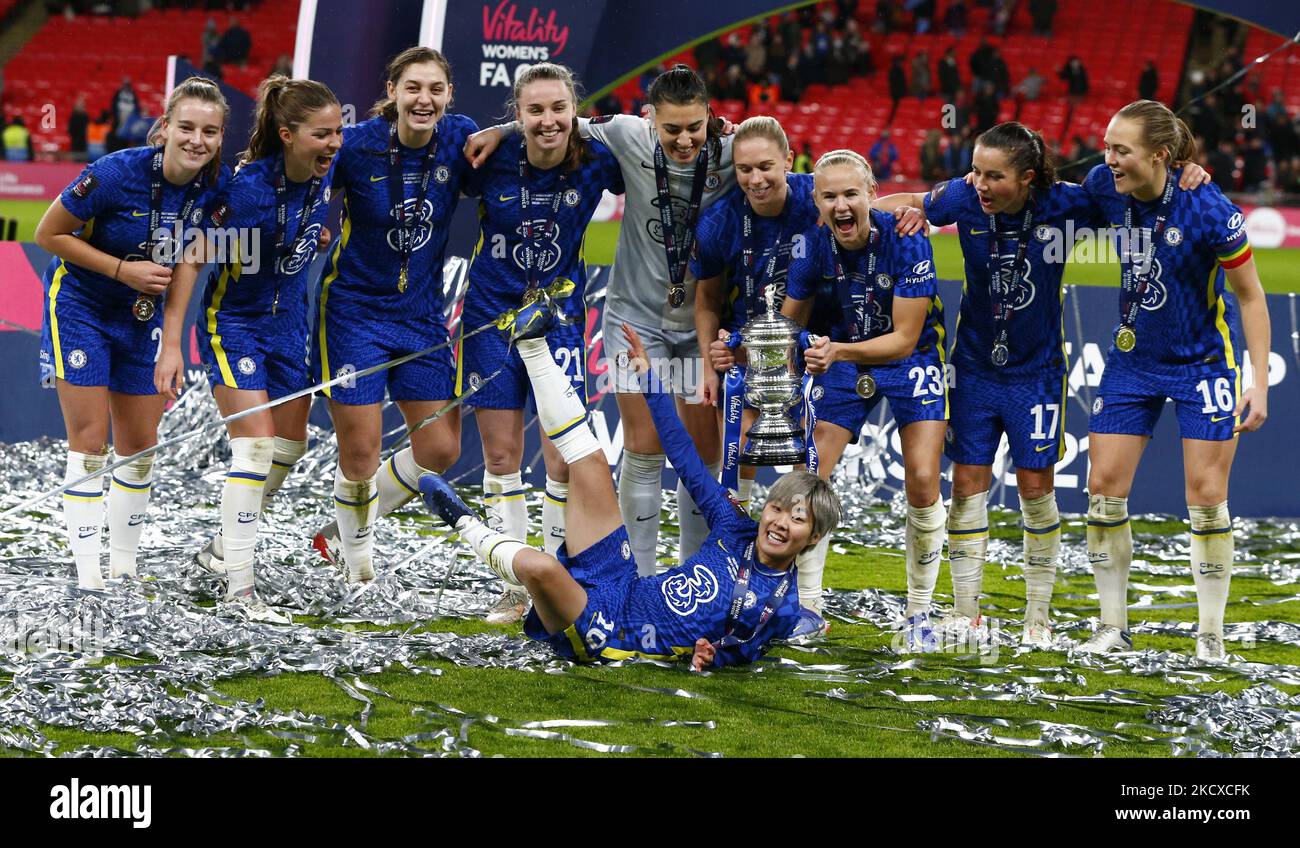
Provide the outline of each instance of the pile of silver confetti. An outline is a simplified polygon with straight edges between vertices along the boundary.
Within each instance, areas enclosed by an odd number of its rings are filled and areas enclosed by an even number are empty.
[[[355,746],[378,755],[475,757],[470,730],[550,741],[605,753],[720,756],[708,746],[640,745],[592,742],[570,732],[631,722],[578,717],[522,722],[430,703],[407,707],[426,729],[394,739],[370,732],[375,701],[392,697],[361,678],[388,670],[439,676],[438,662],[562,674],[579,673],[543,646],[516,636],[435,632],[437,618],[479,618],[499,590],[492,573],[413,504],[376,534],[377,581],[352,588],[307,545],[317,529],[333,517],[329,493],[337,450],[330,433],[313,428],[309,449],[268,511],[258,550],[258,587],[265,602],[295,615],[294,625],[277,626],[248,621],[235,607],[219,604],[220,582],[192,566],[191,557],[220,528],[216,504],[229,456],[224,433],[216,427],[165,451],[158,461],[149,525],[142,540],[138,579],[111,581],[106,593],[81,592],[72,575],[57,496],[0,523],[0,748],[43,756],[297,756],[306,744]],[[908,703],[990,701],[1132,707],[1132,722],[1100,710],[1097,727],[915,710],[915,720],[896,726],[850,723],[1040,756],[1101,756],[1114,741],[1156,745],[1173,755],[1300,755],[1300,699],[1275,687],[1300,685],[1300,667],[1241,662],[1208,668],[1179,653],[1148,651],[1098,659],[1075,653],[1071,633],[1088,622],[1057,613],[1062,663],[1049,669],[1018,662],[1018,611],[988,606],[1007,626],[993,637],[999,663],[952,664],[952,657],[901,657],[886,648],[872,651],[827,643],[799,650],[804,661],[777,656],[731,674],[789,675],[825,689],[809,692],[812,716],[821,697],[852,703],[872,693]],[[223,679],[297,672],[323,675],[359,704],[349,722],[232,698],[219,691]],[[844,526],[834,543],[897,551],[903,548],[904,504],[875,484],[843,480]],[[0,472],[11,486],[0,498],[0,511],[22,502],[63,479],[65,444],[42,440],[0,447]],[[1300,579],[1300,555],[1270,553],[1300,540],[1300,527],[1237,520],[1239,574],[1252,574],[1284,586]],[[881,590],[827,591],[826,612],[833,619],[892,631],[901,617],[903,599]],[[1165,697],[1114,689],[1086,695],[1052,695],[1050,683],[1084,687],[1088,670],[1152,676],[1175,683],[1189,693]],[[199,430],[217,419],[209,391],[196,385],[165,415],[161,438]],[[1180,574],[1187,539],[1135,538],[1135,574]],[[1231,625],[1226,639],[1300,645],[1300,626],[1283,620]],[[42,732],[43,726],[132,735],[135,745],[62,747]],[[1195,605],[1188,587],[1135,584],[1141,610]],[[284,741],[273,750],[255,744],[188,748],[177,740],[242,734],[254,730]],[[1012,574],[1019,572],[1020,544],[994,540],[988,556]],[[1190,625],[1145,620],[1134,631],[1191,637]],[[1062,573],[1088,574],[1082,546],[1066,545]],[[638,689],[657,696],[725,700],[692,692],[686,675],[679,689]],[[603,685],[630,686],[616,670],[581,676]],[[717,724],[646,718],[647,723],[709,731]],[[1242,678],[1250,685],[1235,696],[1216,690],[1216,684]],[[916,677],[919,669],[952,671],[948,680]],[[668,532],[662,553],[674,556]]]

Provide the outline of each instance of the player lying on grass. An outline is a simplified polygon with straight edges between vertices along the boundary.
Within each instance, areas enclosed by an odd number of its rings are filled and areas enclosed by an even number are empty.
[[[524,624],[529,637],[549,643],[560,655],[586,661],[635,657],[675,659],[691,655],[692,669],[752,662],[775,640],[789,636],[799,618],[795,557],[837,526],[841,509],[831,485],[805,470],[789,472],[774,485],[757,523],[744,512],[707,470],[675,410],[673,395],[658,388],[639,336],[625,323],[623,328],[659,437],[671,462],[706,517],[710,531],[704,546],[684,563],[657,576],[639,577],[604,453],[586,423],[587,408],[555,361],[543,335],[553,321],[552,304],[544,297],[521,312],[511,331],[533,387],[540,422],[571,470],[565,543],[554,557],[492,530],[460,499],[444,478],[431,473],[420,476],[420,488],[426,504],[458,532],[504,581],[526,587],[534,602]]]

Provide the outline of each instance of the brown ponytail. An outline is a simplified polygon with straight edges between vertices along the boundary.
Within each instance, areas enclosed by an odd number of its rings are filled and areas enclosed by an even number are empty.
[[[1136,122],[1142,126],[1142,142],[1149,148],[1156,151],[1163,149],[1168,157],[1166,163],[1171,168],[1194,160],[1197,152],[1195,137],[1186,123],[1161,103],[1149,100],[1139,100],[1129,104],[1117,112],[1115,116]]]
[[[241,165],[275,155],[284,148],[278,132],[281,127],[292,129],[305,121],[311,113],[331,105],[339,105],[337,98],[326,85],[312,80],[290,79],[282,75],[274,75],[264,80],[259,88],[255,124],[247,148],[238,158]]]

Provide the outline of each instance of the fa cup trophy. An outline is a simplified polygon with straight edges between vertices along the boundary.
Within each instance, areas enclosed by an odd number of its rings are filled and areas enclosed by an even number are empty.
[[[802,428],[790,417],[790,410],[799,401],[801,376],[796,370],[797,340],[801,329],[797,323],[777,312],[775,304],[775,286],[766,288],[766,312],[751,319],[741,330],[741,342],[747,353],[745,400],[758,411],[758,418],[747,434],[747,442],[740,458],[742,464],[754,466],[799,465],[807,461],[807,450]]]

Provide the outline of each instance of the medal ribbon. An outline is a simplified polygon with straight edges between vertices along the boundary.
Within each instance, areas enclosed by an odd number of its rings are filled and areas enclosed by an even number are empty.
[[[398,279],[405,279],[415,242],[415,232],[419,226],[438,147],[438,135],[436,127],[423,151],[418,192],[413,214],[409,220],[406,212],[404,175],[401,165],[401,148],[396,120],[390,124],[388,155],[388,185],[389,207],[397,218],[400,235],[398,249],[402,261]]]
[[[743,366],[734,365],[726,372],[723,385],[724,433],[724,453],[721,480],[722,484],[733,493],[739,494],[739,463],[744,393],[744,378],[745,372]]]
[[[531,172],[526,153],[526,142],[521,141],[519,160],[520,197],[522,213],[521,217],[523,244],[523,255],[528,292],[540,288],[541,264],[542,251],[537,243],[539,239],[546,238],[555,226],[567,181],[567,173],[561,169],[559,181],[554,193],[546,221],[540,232],[536,231],[532,224],[531,205],[531,193],[529,187]]]
[[[748,637],[742,639],[735,635],[736,630],[748,591],[750,571],[749,555],[754,548],[751,544],[744,562],[738,568],[725,626],[725,635],[715,644],[717,649],[746,643],[756,638],[780,605],[791,585],[796,572],[796,566],[792,563],[765,603],[758,621]]]
[[[756,265],[758,252],[754,243],[755,231],[755,223],[752,209],[747,199],[742,199],[742,264],[745,275],[745,283],[744,304],[746,317],[756,314],[760,311],[755,302],[755,293],[760,290]],[[778,234],[771,247],[771,253],[761,279],[771,282],[776,278],[776,267],[782,243],[787,237],[784,227]],[[789,262],[789,254],[785,257]]]
[[[287,186],[288,180],[282,153],[279,170],[276,180],[275,188],[277,208],[277,226],[274,273],[275,279],[275,293],[272,306],[273,315],[278,307],[279,291],[283,262],[289,255],[296,254],[301,245],[303,235],[307,228],[315,200],[323,181],[321,177],[312,177],[304,201],[297,232],[287,253],[285,249],[288,224],[287,201]]]
[[[1009,322],[1014,313],[1015,294],[1019,287],[1032,229],[1032,209],[1027,199],[1016,252],[1009,281],[1001,266],[998,234],[995,215],[988,215],[991,247],[989,265],[991,292],[994,303],[994,350],[1008,347]],[[1008,283],[1005,289],[996,284],[1004,281]]]
[[[1140,268],[1144,269],[1140,274],[1133,268],[1131,260],[1124,265],[1122,277],[1121,325],[1131,328],[1135,327],[1142,301],[1154,270],[1154,257],[1157,244],[1165,229],[1169,219],[1171,203],[1176,185],[1175,175],[1170,170],[1166,175],[1166,185],[1159,205],[1151,239],[1144,254]],[[1125,229],[1129,239],[1133,239],[1133,211],[1135,202],[1131,196],[1127,200],[1125,215]]]
[[[654,164],[659,211],[671,287],[676,290],[683,286],[689,257],[693,243],[708,171],[708,151],[707,146],[702,149],[696,161],[682,245],[678,245],[676,240],[669,177],[666,154],[660,144],[656,143],[654,153]]]

